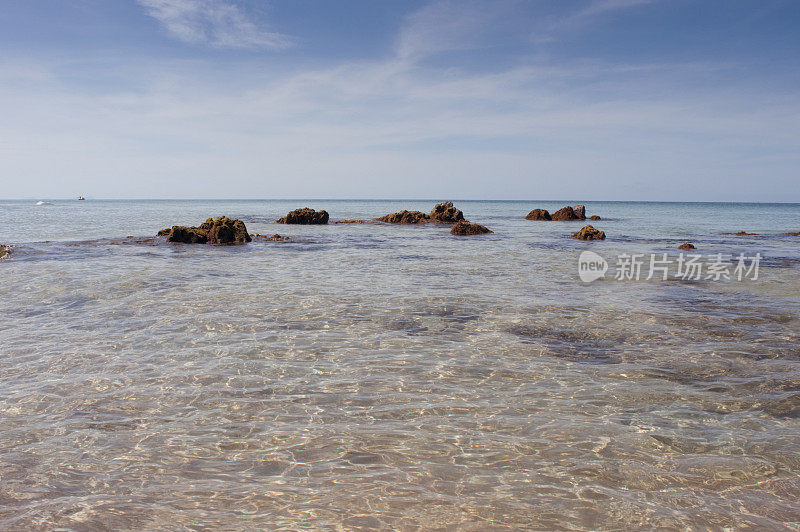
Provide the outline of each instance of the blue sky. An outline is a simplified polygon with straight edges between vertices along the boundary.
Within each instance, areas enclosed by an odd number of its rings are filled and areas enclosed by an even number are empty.
[[[264,2],[225,0],[5,0],[0,15],[0,198],[94,197],[99,198],[400,198],[745,201],[800,201],[800,1],[583,0],[551,2],[529,0],[353,1],[301,0]]]

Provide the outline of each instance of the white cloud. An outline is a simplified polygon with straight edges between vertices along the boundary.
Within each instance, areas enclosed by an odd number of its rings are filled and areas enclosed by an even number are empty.
[[[265,31],[248,18],[235,4],[221,0],[137,0],[147,10],[148,14],[162,23],[169,33],[181,41],[189,43],[206,44],[220,48],[283,48],[291,45],[291,39],[283,34]]]
[[[437,0],[412,13],[407,17],[397,40],[396,51],[399,58],[403,60],[412,60],[443,52],[472,49],[477,48],[499,14],[504,12],[504,2],[499,0],[495,2],[485,2],[478,0]]]
[[[94,197],[406,197],[545,198],[697,200],[800,200],[789,196],[800,160],[800,106],[796,91],[767,91],[764,78],[751,85],[736,76],[738,65],[690,64],[632,65],[569,61],[553,64],[529,59],[481,73],[429,67],[417,59],[442,50],[463,49],[472,42],[475,16],[454,24],[443,41],[431,34],[432,20],[447,19],[441,3],[427,17],[411,16],[402,29],[400,43],[414,35],[421,37],[385,61],[342,61],[329,67],[276,71],[250,57],[225,65],[236,72],[237,85],[219,84],[219,65],[152,58],[124,58],[108,69],[128,78],[103,94],[94,85],[85,91],[56,75],[66,68],[62,60],[0,60],[0,187],[5,197],[72,196],[76,190]],[[70,75],[87,66],[83,55]]]
[[[653,0],[597,0],[592,2],[585,8],[578,13],[577,16],[589,16],[638,6],[651,3]]]
[[[0,65],[0,78],[0,175],[7,195],[71,195],[76,188],[98,197],[418,197],[423,196],[567,198],[734,200],[738,198],[773,199],[798,163],[800,110],[792,98],[769,102],[730,86],[711,90],[688,90],[687,80],[706,75],[695,65],[661,65],[649,70],[618,68],[609,76],[609,65],[524,66],[480,75],[399,65],[394,61],[351,63],[252,82],[247,89],[220,88],[209,75],[188,71],[176,63],[151,63],[151,78],[145,92],[100,95],[79,92],[54,80],[13,88],[3,79],[14,75],[9,65]],[[758,186],[747,177],[755,172],[763,179]],[[683,86],[679,92],[669,87],[677,78]],[[646,189],[631,186],[644,180]]]
[[[653,3],[656,0],[593,0],[582,9],[567,14],[563,16],[548,19],[539,25],[533,35],[533,42],[546,42],[555,41],[562,33],[576,31],[595,21],[598,17],[605,16],[615,12],[634,8]]]

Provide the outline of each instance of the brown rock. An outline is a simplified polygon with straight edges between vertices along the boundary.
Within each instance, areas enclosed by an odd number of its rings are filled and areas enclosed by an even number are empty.
[[[585,212],[585,206],[583,205],[576,205],[578,206],[573,206],[573,211],[577,217],[581,220],[585,220],[586,219]]]
[[[399,212],[385,215],[385,216],[376,219],[376,220],[387,223],[396,224],[420,224],[429,222],[431,217],[427,214],[419,211],[410,211],[404,210]]]
[[[697,248],[691,243],[686,242],[677,247],[683,250],[693,250]]]
[[[788,236],[800,236],[800,231],[796,232],[791,232],[785,234]]]
[[[594,215],[589,218],[589,219],[594,221],[598,221],[601,220],[601,217],[597,215]]]
[[[238,219],[232,219],[222,216],[215,219],[209,218],[198,227],[182,226],[172,226],[167,241],[177,243],[222,245],[241,244],[251,241],[244,222]]]
[[[572,238],[583,240],[604,240],[606,237],[605,233],[596,229],[591,225],[587,225],[579,231],[573,234]]]
[[[10,255],[12,250],[10,246],[7,246],[0,244],[0,259]]]
[[[192,244],[206,244],[208,239],[207,231],[197,227],[183,226],[173,226],[167,239],[170,242]]]
[[[494,233],[484,226],[464,220],[460,220],[455,224],[451,230],[451,234],[459,236],[467,236],[483,234]]]
[[[557,211],[552,214],[551,219],[555,221],[568,221],[579,220],[581,219],[575,212],[572,207],[567,206]]]
[[[547,210],[543,209],[538,209],[538,208],[531,211],[526,215],[525,219],[529,220],[542,221],[549,221],[552,219],[550,214]]]
[[[306,207],[297,209],[290,212],[284,217],[277,220],[277,223],[290,224],[317,225],[323,225],[328,223],[329,215],[327,211],[323,210],[317,211]]]
[[[251,241],[249,234],[243,221],[236,219],[232,219],[222,216],[215,220],[209,219],[200,226],[207,227],[208,243],[213,245],[243,244]]]
[[[290,240],[290,237],[281,235],[276,233],[276,234],[266,238],[269,241],[286,241]]]
[[[455,223],[464,219],[462,211],[454,207],[453,203],[448,201],[435,205],[429,216],[431,221],[439,223],[446,223],[450,224]]]
[[[758,235],[754,233],[749,233],[745,231],[740,231],[738,232],[724,232],[720,234],[724,235],[743,236],[754,236]]]
[[[173,228],[166,228],[159,231],[158,230],[157,236],[167,236],[171,233],[172,229]]]

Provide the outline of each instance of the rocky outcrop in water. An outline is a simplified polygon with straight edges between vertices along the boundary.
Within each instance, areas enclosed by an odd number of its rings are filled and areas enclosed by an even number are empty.
[[[551,219],[555,221],[568,221],[579,220],[581,219],[571,206],[567,206],[560,209],[552,214]]]
[[[378,221],[393,224],[422,224],[430,221],[430,217],[428,214],[418,211],[412,211],[404,210],[399,212],[388,214],[382,217],[375,219]]]
[[[462,211],[454,207],[453,203],[448,201],[448,202],[439,203],[433,208],[429,216],[430,220],[434,222],[441,223],[453,224],[465,219],[464,218]]]
[[[227,245],[242,244],[252,241],[244,222],[238,219],[231,219],[224,216],[215,219],[209,218],[199,226],[174,226],[168,231],[167,242],[194,244]],[[158,235],[164,236],[166,230],[161,230]]]
[[[170,242],[190,244],[206,244],[208,241],[207,231],[202,230],[198,227],[184,226],[174,226],[171,230],[166,241]]]
[[[464,220],[459,220],[451,229],[451,234],[459,236],[468,236],[492,233],[493,232],[484,226]]]
[[[755,233],[751,233],[744,231],[741,231],[737,232],[727,232],[719,233],[723,235],[742,236],[757,236],[757,234]]]
[[[288,224],[311,225],[323,225],[328,223],[329,217],[329,213],[324,210],[316,211],[313,209],[305,207],[297,209],[290,212],[284,217],[278,219],[275,223]]]
[[[11,247],[9,246],[4,245],[0,244],[0,259],[1,259],[11,254]]]
[[[543,221],[565,221],[586,220],[585,205],[578,205],[573,207],[567,206],[551,214],[546,209],[534,209],[528,213],[525,218],[528,220]]]
[[[607,237],[603,231],[598,230],[591,225],[587,225],[579,231],[571,235],[571,237],[576,239],[583,240],[603,240]]]
[[[531,211],[526,215],[525,219],[529,220],[540,221],[549,221],[553,219],[550,214],[547,210],[538,208]]]
[[[588,218],[593,221],[597,221],[601,220],[601,217],[597,215],[594,215]]]
[[[677,248],[684,250],[693,250],[697,248],[691,243],[687,242],[682,244]]]

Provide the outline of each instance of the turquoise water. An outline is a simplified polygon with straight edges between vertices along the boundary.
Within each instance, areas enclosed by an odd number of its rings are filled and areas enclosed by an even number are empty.
[[[441,226],[408,227],[377,225],[282,226],[272,222],[297,206],[328,209],[332,220],[375,217],[405,208],[430,211],[435,201],[56,201],[37,206],[35,201],[0,201],[0,243],[13,245],[13,253],[0,261],[0,375],[0,529],[311,529],[582,529],[675,528],[794,529],[800,522],[800,238],[784,234],[800,230],[800,204],[585,203],[609,238],[597,243],[564,238],[585,223],[525,221],[531,208],[556,209],[581,202],[456,202],[467,218],[495,230],[492,235],[458,239]],[[614,280],[614,262],[620,253],[664,254],[676,260],[681,242],[693,242],[701,255],[762,255],[758,280]],[[291,242],[255,241],[243,247],[184,246],[146,239],[164,226],[191,224],[222,214],[243,219],[251,233],[290,235]],[[578,280],[578,255],[590,249],[611,262],[610,275],[589,285]],[[744,230],[756,236],[723,235]]]

